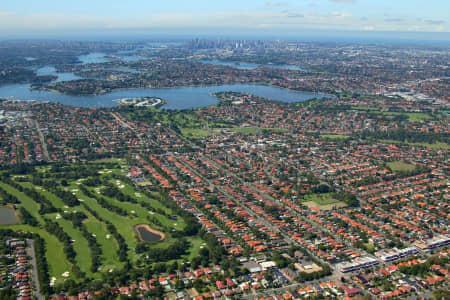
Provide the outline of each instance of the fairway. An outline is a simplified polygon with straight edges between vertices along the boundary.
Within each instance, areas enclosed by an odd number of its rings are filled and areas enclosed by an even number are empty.
[[[49,266],[50,277],[55,286],[67,279],[82,280],[86,278],[101,279],[104,273],[122,269],[127,259],[131,264],[142,264],[142,257],[145,253],[135,251],[140,242],[139,235],[135,229],[135,225],[144,224],[161,235],[162,239],[153,239],[148,245],[149,249],[166,249],[178,240],[172,237],[172,232],[183,230],[186,225],[185,220],[161,201],[162,197],[158,192],[151,192],[135,187],[126,176],[129,169],[123,160],[108,159],[95,161],[83,166],[75,165],[67,165],[53,169],[52,167],[35,167],[36,174],[32,176],[12,176],[5,182],[0,182],[0,186],[8,193],[19,199],[18,208],[23,207],[36,222],[37,226],[25,225],[0,225],[0,228],[6,228],[39,234],[45,240],[46,250],[46,259]],[[204,241],[197,236],[192,236],[187,243],[186,254],[177,258],[179,260],[196,257]],[[65,243],[69,243],[74,253],[72,258],[68,257]],[[64,182],[60,180],[62,171],[69,176]],[[73,272],[74,264],[79,271]],[[33,178],[45,174],[39,179]]]

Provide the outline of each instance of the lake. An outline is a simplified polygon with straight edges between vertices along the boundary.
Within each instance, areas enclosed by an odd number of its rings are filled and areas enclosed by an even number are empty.
[[[142,240],[146,242],[156,242],[162,240],[164,237],[154,232],[150,231],[151,230],[149,226],[147,225],[137,225],[135,228],[136,232],[137,231],[140,238]]]
[[[0,225],[10,224],[14,224],[18,222],[17,216],[15,214],[14,210],[10,208],[4,207],[0,207]]]
[[[0,98],[7,98],[12,96],[16,99],[21,100],[36,100],[42,102],[58,102],[67,105],[79,107],[97,108],[100,107],[110,107],[118,105],[117,100],[123,98],[152,97],[152,96],[164,99],[167,103],[161,108],[166,109],[186,109],[210,106],[218,103],[218,101],[211,93],[230,91],[246,93],[270,99],[289,103],[296,102],[302,102],[314,98],[328,97],[327,95],[292,91],[275,87],[249,84],[194,87],[166,88],[136,89],[121,90],[102,95],[90,96],[80,96],[62,95],[54,92],[46,91],[29,90],[29,84],[14,84],[8,85],[0,86]]]

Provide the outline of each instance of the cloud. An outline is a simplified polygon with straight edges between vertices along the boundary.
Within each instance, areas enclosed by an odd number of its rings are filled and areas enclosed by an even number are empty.
[[[391,22],[395,23],[402,22],[405,20],[401,18],[385,18],[387,19],[383,19],[387,22]]]
[[[213,31],[217,29],[230,29],[237,30],[241,29],[256,32],[262,28],[272,28],[280,32],[289,31],[295,31],[304,29],[386,31],[445,31],[450,32],[448,23],[440,20],[426,19],[419,22],[414,18],[410,20],[406,18],[402,21],[394,16],[386,16],[378,18],[362,18],[358,15],[354,16],[342,11],[326,12],[319,12],[315,10],[309,10],[277,9],[273,10],[263,9],[259,11],[234,11],[183,13],[143,13],[139,16],[101,17],[94,15],[56,14],[17,14],[5,11],[0,11],[0,33],[4,34],[60,31],[58,32],[71,31],[108,30],[113,31],[138,29],[156,32],[166,30],[170,30],[174,32],[183,31],[190,29],[205,29]],[[283,3],[279,1],[269,3]]]
[[[334,11],[335,12],[331,12],[330,15],[334,17],[345,18],[345,17],[349,17],[352,15],[347,13]]]
[[[290,14],[288,14],[287,17],[290,18],[303,18],[305,17],[304,14],[292,13]]]
[[[268,1],[270,2],[266,2],[266,6],[273,7],[284,7],[289,6],[289,3],[287,2],[276,2]]]
[[[374,31],[375,30],[374,26],[365,26],[361,29],[364,31]]]
[[[425,20],[424,22],[431,25],[443,25],[445,22],[446,21],[438,20]]]
[[[329,0],[330,2],[341,3],[356,3],[356,0]]]

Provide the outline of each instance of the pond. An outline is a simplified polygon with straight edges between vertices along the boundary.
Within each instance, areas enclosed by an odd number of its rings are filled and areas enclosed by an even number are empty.
[[[17,217],[13,209],[5,207],[0,207],[0,225],[13,224],[17,223],[18,221]]]
[[[139,225],[138,224],[135,228],[140,239],[141,240],[147,242],[156,242],[164,239],[164,234],[153,229],[150,226],[143,224]]]

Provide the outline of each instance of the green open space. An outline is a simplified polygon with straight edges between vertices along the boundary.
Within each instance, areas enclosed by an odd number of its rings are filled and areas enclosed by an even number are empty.
[[[54,277],[56,279],[55,283],[61,283],[64,279],[68,278],[72,278],[70,272],[73,266],[69,263],[63,250],[63,245],[55,236],[40,228],[27,225],[10,225],[5,227],[3,226],[0,228],[7,228],[11,229],[15,231],[20,231],[34,233],[39,235],[45,241],[46,253],[46,258],[49,268],[50,278]],[[69,272],[69,277],[65,277],[62,275],[66,272]]]
[[[115,268],[119,269],[123,267],[123,263],[119,262],[119,259],[117,255],[117,250],[118,248],[117,243],[112,236],[107,230],[106,225],[100,222],[95,219],[90,217],[87,221],[84,222],[86,226],[89,233],[94,234],[98,243],[99,243],[102,250],[102,264],[101,268],[105,271],[114,270]]]
[[[403,161],[394,161],[396,162],[391,162],[387,163],[387,164],[392,171],[412,171],[415,169],[415,165],[410,164]]]
[[[351,108],[355,110],[360,110],[367,111],[367,110],[374,111],[378,109],[376,107],[360,106],[352,106]]]
[[[394,140],[384,139],[380,139],[379,142],[390,144],[402,144],[412,146],[416,146],[423,147],[431,149],[435,149],[450,150],[450,145],[446,143],[442,142],[436,142],[432,144],[428,143],[415,143],[398,141]]]
[[[335,140],[345,140],[350,138],[350,137],[346,135],[330,134],[328,135],[320,135],[321,138]]]
[[[403,112],[383,112],[373,111],[373,113],[380,114],[387,116],[406,116],[410,122],[418,122],[425,121],[429,120],[433,118],[432,116],[426,113]]]
[[[346,203],[338,200],[334,198],[333,197],[331,193],[326,193],[322,194],[315,194],[305,195],[302,204],[309,207],[317,207],[321,209],[328,210],[332,210],[330,209],[337,208],[346,207],[347,205]]]
[[[190,128],[181,128],[181,132],[185,137],[200,138],[211,136],[213,134],[209,131],[204,129]]]
[[[161,195],[157,192],[149,192],[135,187],[129,179],[124,176],[129,169],[125,160],[108,159],[91,162],[85,165],[39,166],[35,168],[38,175],[16,176],[11,177],[15,183],[27,189],[33,190],[47,199],[45,205],[51,207],[52,211],[48,213],[38,214],[40,204],[36,201],[6,182],[0,182],[0,186],[7,192],[17,197],[21,203],[16,206],[25,208],[39,224],[35,226],[18,224],[0,225],[0,228],[7,228],[17,231],[22,231],[39,234],[45,240],[46,252],[46,258],[49,265],[50,278],[55,278],[54,284],[61,284],[65,279],[81,280],[71,273],[73,265],[68,259],[64,249],[64,244],[58,239],[56,235],[46,231],[44,226],[46,218],[57,224],[70,239],[75,255],[74,263],[88,278],[101,279],[103,273],[121,269],[125,266],[125,262],[119,260],[119,241],[107,227],[109,221],[116,229],[118,234],[124,239],[128,249],[126,253],[131,264],[142,263],[140,259],[145,253],[137,253],[136,248],[139,242],[134,226],[140,224],[145,224],[164,233],[165,237],[162,241],[148,243],[148,249],[166,249],[178,240],[172,236],[172,232],[181,231],[187,226],[184,219],[161,201]],[[189,260],[198,255],[200,249],[205,245],[203,240],[197,236],[186,238],[189,245],[185,254],[177,260]],[[44,184],[32,177],[42,175],[41,180],[56,183],[56,188],[74,195],[81,202],[68,205],[67,195],[56,195],[54,190],[44,188]],[[92,270],[92,250],[83,230],[87,231],[94,238],[96,243],[101,250],[98,271]],[[128,198],[120,199],[114,195],[104,196],[101,191],[108,185],[112,185]],[[67,214],[82,213],[82,228],[76,227],[71,217],[67,218]],[[84,188],[95,196],[91,196],[82,192]],[[62,180],[64,173],[71,175]],[[91,179],[90,185],[86,182]]]
[[[80,231],[74,228],[71,222],[62,218],[57,218],[55,214],[55,218],[57,222],[71,238],[73,242],[72,244],[74,249],[77,254],[75,260],[79,268],[89,276],[92,276],[92,273],[90,269],[91,265],[91,252],[87,240],[83,236]]]
[[[20,192],[9,185],[4,183],[0,182],[0,186],[9,193],[17,197],[21,203],[20,202],[20,206],[24,207],[29,213],[39,221],[43,221],[41,217],[38,213],[39,207],[39,205],[30,198],[21,192]]]
[[[288,130],[283,128],[262,128],[263,133],[264,132],[268,132],[283,133],[288,132]]]
[[[257,134],[258,132],[258,128],[252,127],[235,127],[237,128],[232,128],[231,130],[236,133],[243,134]]]
[[[193,238],[190,240],[191,246],[191,250],[190,248],[189,253],[186,257],[187,260],[189,261],[198,256],[199,254],[199,252],[202,247],[206,247],[206,244],[202,239],[198,238]]]

